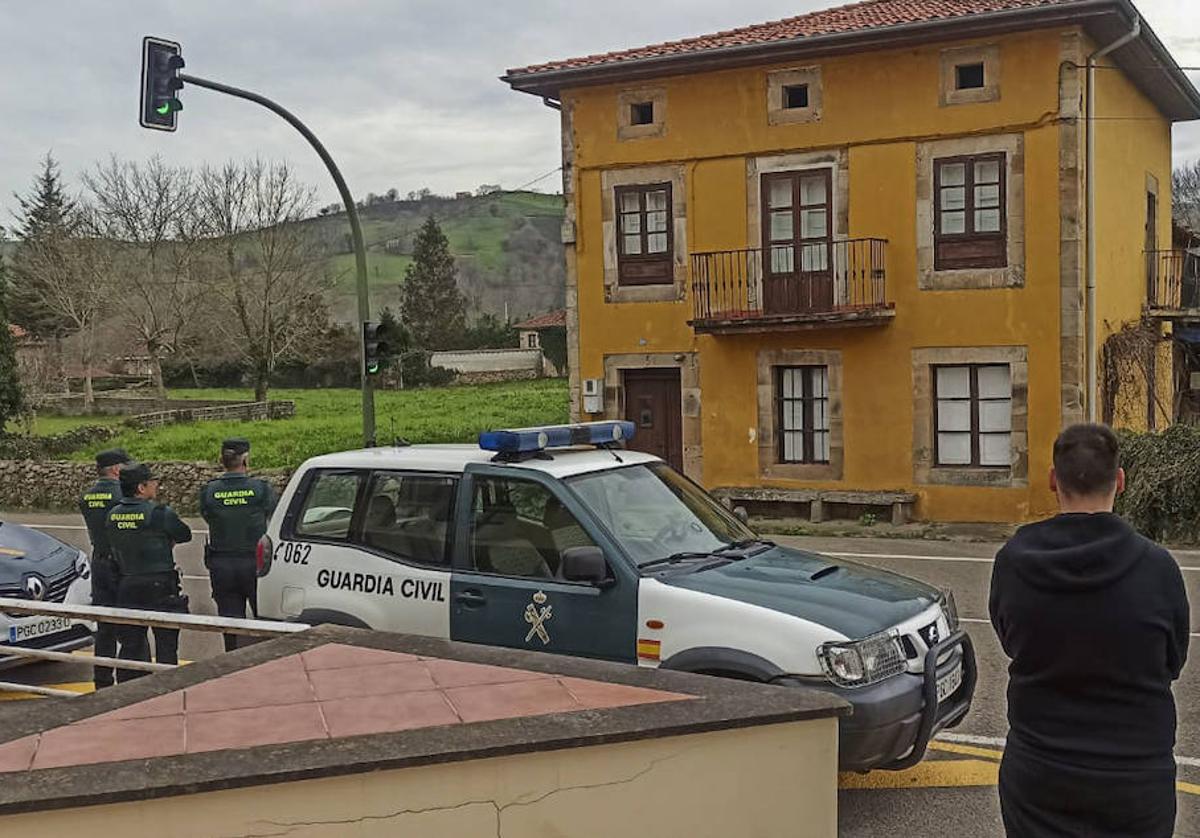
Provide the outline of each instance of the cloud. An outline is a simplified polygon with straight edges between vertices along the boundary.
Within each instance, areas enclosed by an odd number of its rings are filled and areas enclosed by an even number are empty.
[[[314,129],[333,153],[357,195],[394,187],[403,192],[427,186],[441,192],[470,189],[484,182],[518,186],[559,165],[558,117],[535,98],[513,92],[496,79],[508,67],[682,37],[795,14],[831,4],[825,0],[760,0],[750,7],[721,0],[607,0],[598,4],[571,0],[508,0],[502,4],[469,0],[187,0],[41,0],[4,0],[4,25],[0,29],[0,113],[0,224],[13,191],[26,191],[41,155],[52,148],[70,179],[113,152],[138,159],[157,153],[171,160],[192,163],[258,155],[288,158],[328,202],[336,195],[316,156],[293,130],[258,106],[192,87],[184,90],[179,132],[172,135],[146,131],[137,125],[140,38],[151,33],[181,41],[190,73],[258,90],[284,104]],[[1183,64],[1200,65],[1200,39],[1185,33],[1194,31],[1190,0],[1141,0],[1139,7]],[[1176,130],[1176,160],[1200,158],[1200,129],[1180,125]]]

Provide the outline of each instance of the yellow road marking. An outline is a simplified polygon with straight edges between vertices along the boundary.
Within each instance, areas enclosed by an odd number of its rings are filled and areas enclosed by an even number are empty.
[[[1002,751],[933,740],[929,743],[928,748],[930,750],[984,758],[994,760],[999,760],[1004,756]]]
[[[876,771],[866,775],[845,774],[839,775],[839,789],[888,789],[987,786],[998,784],[998,762],[1003,756],[1003,751],[934,740],[929,743],[928,750],[983,759],[926,761],[911,769],[899,772]],[[1200,797],[1200,785],[1180,781],[1176,784],[1178,792]]]
[[[994,762],[982,760],[948,760],[924,762],[904,771],[878,771],[867,774],[842,774],[839,778],[839,789],[892,789],[997,786],[999,765]]]

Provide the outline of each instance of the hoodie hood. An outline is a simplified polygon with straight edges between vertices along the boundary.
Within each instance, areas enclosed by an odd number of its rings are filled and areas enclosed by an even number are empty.
[[[1070,513],[1059,515],[1051,519],[1022,527],[1002,550],[1014,570],[1027,584],[1044,590],[1067,591],[1095,590],[1111,586],[1124,577],[1145,555],[1149,544],[1120,517],[1112,513]]]

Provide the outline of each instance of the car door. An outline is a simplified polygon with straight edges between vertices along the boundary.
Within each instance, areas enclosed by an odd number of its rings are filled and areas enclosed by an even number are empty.
[[[627,662],[636,660],[637,575],[616,548],[591,522],[585,508],[552,477],[532,470],[490,465],[468,466],[459,495],[455,550],[455,570],[451,584],[451,637],[456,640]],[[610,579],[602,585],[564,581],[558,574],[563,552],[570,547],[599,546],[610,567]]]
[[[268,576],[260,581],[260,602],[268,616],[276,612],[299,621],[362,624],[374,629],[439,637],[448,637],[449,549],[445,540],[458,479],[451,475],[387,470],[321,469],[306,475],[287,512]],[[273,590],[279,590],[280,606],[262,602]]]

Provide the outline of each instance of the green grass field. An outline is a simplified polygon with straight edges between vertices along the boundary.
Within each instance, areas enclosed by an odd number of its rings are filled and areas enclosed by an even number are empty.
[[[251,440],[253,465],[261,468],[294,467],[313,455],[361,447],[360,392],[346,389],[312,390],[272,389],[270,398],[295,400],[297,412],[295,419],[253,422],[201,422],[145,431],[128,430],[115,439],[74,453],[74,459],[87,460],[103,447],[124,446],[135,458],[153,461],[210,461],[216,458],[221,439],[241,435]],[[490,429],[565,422],[568,418],[567,382],[558,378],[537,381],[376,393],[377,438],[382,443],[391,442],[393,433],[414,443],[474,441],[479,432]],[[171,390],[171,398],[222,399],[252,399],[250,390]]]

